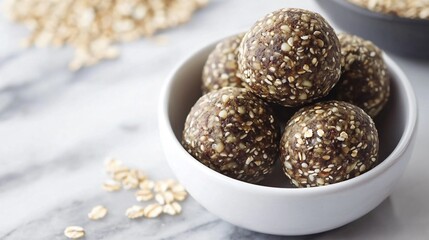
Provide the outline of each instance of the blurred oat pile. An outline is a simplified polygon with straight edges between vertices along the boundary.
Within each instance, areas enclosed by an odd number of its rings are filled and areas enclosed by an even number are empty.
[[[401,17],[414,18],[429,19],[429,0],[348,0],[348,1],[366,8],[373,11],[397,15]]]
[[[112,45],[119,42],[133,41],[141,37],[152,36],[157,30],[173,27],[186,22],[190,19],[194,11],[207,4],[208,0],[5,0],[2,5],[5,14],[10,20],[21,23],[31,30],[30,36],[24,41],[24,45],[42,47],[50,46],[59,47],[65,45],[70,45],[75,49],[73,59],[69,64],[70,69],[75,70],[92,65],[104,59],[116,58],[119,54],[117,48]]]

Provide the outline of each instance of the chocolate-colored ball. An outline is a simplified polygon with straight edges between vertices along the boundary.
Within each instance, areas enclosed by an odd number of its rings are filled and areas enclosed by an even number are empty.
[[[315,104],[311,106],[303,108],[294,115],[288,123],[282,136],[280,144],[280,160],[282,163],[284,172],[291,180],[292,184],[298,187],[311,187],[331,184],[343,181],[357,176],[364,173],[374,167],[377,163],[379,145],[378,132],[370,116],[357,106],[341,101],[329,101]]]
[[[388,74],[386,65],[382,57],[382,51],[371,42],[355,36],[344,33],[338,34],[341,46],[342,62],[341,60],[342,70],[342,74],[340,79],[333,91],[333,98],[339,100],[349,102],[360,107],[372,117],[374,117],[380,112],[387,102],[390,94],[390,79]]]
[[[323,17],[316,13],[301,9],[282,9],[269,14],[257,22],[244,37],[239,49],[238,63],[243,80],[248,84],[252,92],[265,100],[287,106],[299,106],[327,95],[337,82],[340,76],[340,46],[337,36],[332,28]]]
[[[237,56],[238,52],[238,48],[245,33],[243,33],[225,39],[216,45],[215,49],[211,52],[205,64],[203,69],[202,80],[202,90],[204,94],[209,92],[213,90],[217,90],[224,87],[244,87],[243,83],[239,75],[238,69]]]
[[[261,181],[265,175],[269,174],[278,155],[278,146],[279,138],[278,127],[272,111],[266,103],[244,88],[227,87],[222,89],[210,92],[199,99],[192,108],[186,120],[182,140],[182,145],[189,153],[206,166],[227,176],[240,180],[253,183]]]

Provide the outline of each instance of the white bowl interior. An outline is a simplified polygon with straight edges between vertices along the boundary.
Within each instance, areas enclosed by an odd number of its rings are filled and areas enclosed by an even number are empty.
[[[199,51],[186,61],[177,71],[174,80],[171,84],[171,90],[168,105],[168,118],[176,138],[180,143],[185,120],[191,108],[201,95],[201,77],[203,66],[211,50],[214,48],[215,44],[212,44]],[[389,156],[398,144],[402,136],[407,123],[407,114],[403,114],[409,111],[407,101],[407,97],[404,91],[398,91],[402,84],[397,80],[399,76],[392,75],[391,88],[391,95],[389,101],[383,110],[375,119],[376,126],[379,132],[380,144],[380,149],[379,158],[383,160]],[[277,165],[273,173],[258,185],[274,187],[292,187],[286,177],[282,172],[279,161],[277,161]]]

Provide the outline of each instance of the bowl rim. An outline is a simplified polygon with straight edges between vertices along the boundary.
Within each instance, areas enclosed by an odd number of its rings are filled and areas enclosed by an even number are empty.
[[[362,185],[381,175],[389,168],[399,161],[401,156],[408,148],[415,130],[417,123],[417,102],[416,97],[410,82],[405,74],[397,64],[385,52],[383,57],[389,69],[394,72],[398,77],[401,87],[405,93],[407,104],[406,109],[408,110],[406,119],[405,128],[399,141],[392,152],[378,165],[369,171],[363,174],[351,179],[337,183],[324,186],[305,188],[288,188],[265,186],[249,183],[234,179],[217,172],[207,167],[198,161],[183,148],[180,142],[176,137],[172,128],[168,112],[168,104],[172,90],[172,86],[174,82],[175,75],[195,57],[215,47],[216,44],[225,37],[221,38],[195,50],[189,54],[178,63],[172,72],[168,75],[167,79],[162,88],[158,108],[158,119],[161,132],[161,138],[165,138],[173,139],[171,147],[179,150],[181,155],[186,155],[185,161],[193,167],[222,183],[241,190],[252,192],[280,195],[307,195],[337,192],[341,191]],[[165,151],[165,145],[162,150]]]
[[[429,21],[428,19],[416,18],[409,18],[398,16],[393,14],[389,14],[380,12],[373,11],[358,5],[352,3],[346,0],[333,0],[333,2],[340,5],[353,11],[367,16],[376,18],[378,19],[396,22],[412,24],[416,24],[429,25]],[[327,1],[325,0],[317,0],[317,2]]]

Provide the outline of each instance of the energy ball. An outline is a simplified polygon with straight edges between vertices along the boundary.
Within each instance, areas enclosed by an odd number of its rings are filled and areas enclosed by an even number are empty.
[[[337,34],[340,39],[342,59],[341,63],[342,69],[342,74],[340,79],[333,91],[333,99],[349,102],[360,107],[372,117],[375,117],[382,109],[387,102],[390,94],[390,79],[387,73],[387,68],[382,57],[382,51],[371,42],[363,39],[359,37],[343,33]]]
[[[297,112],[291,119],[286,126],[280,142],[280,160],[282,163],[284,172],[291,180],[292,184],[298,187],[311,187],[331,184],[343,181],[360,175],[374,167],[377,163],[379,145],[378,132],[370,116],[358,107],[346,102],[338,101],[329,101],[315,104],[304,108]]]
[[[341,55],[339,41],[333,29],[322,16],[313,12],[301,9],[282,9],[269,14],[257,22],[244,37],[239,49],[238,64],[243,79],[254,93],[265,100],[287,106],[299,106],[327,95],[339,79],[341,71],[340,60]]]
[[[266,103],[244,88],[227,87],[219,90],[210,92],[200,98],[192,108],[186,120],[182,140],[182,145],[189,153],[203,164],[220,173],[236,179],[252,183],[256,183],[262,180],[264,176],[270,173],[278,154],[278,146],[279,138],[278,127],[272,111]]]
[[[224,87],[244,87],[243,83],[238,73],[238,65],[237,60],[238,48],[245,33],[243,33],[227,38],[216,45],[216,47],[210,54],[204,66],[203,70],[202,79],[203,83],[202,86],[202,90],[204,94],[209,92],[213,90],[217,90]]]

